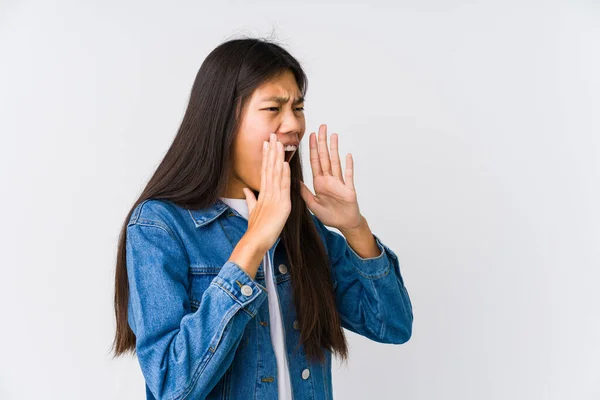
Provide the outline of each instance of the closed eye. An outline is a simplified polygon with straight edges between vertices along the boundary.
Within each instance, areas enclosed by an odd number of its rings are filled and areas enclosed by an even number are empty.
[[[277,107],[268,107],[270,108],[266,108],[265,110],[274,111],[279,111],[279,108]],[[304,107],[300,107],[296,108],[296,110],[300,111],[304,111]]]

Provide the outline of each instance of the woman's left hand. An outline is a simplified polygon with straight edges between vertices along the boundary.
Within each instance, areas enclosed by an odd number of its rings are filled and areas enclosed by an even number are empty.
[[[345,179],[342,175],[342,169],[338,149],[338,135],[335,133],[331,135],[331,158],[328,150],[327,141],[327,126],[323,123],[319,128],[318,140],[314,132],[309,136],[310,160],[313,176],[313,184],[316,195],[315,197],[305,184],[301,182],[301,195],[309,208],[320,221],[343,232],[360,227],[363,218],[360,213],[354,183],[353,157],[349,152],[346,157]]]

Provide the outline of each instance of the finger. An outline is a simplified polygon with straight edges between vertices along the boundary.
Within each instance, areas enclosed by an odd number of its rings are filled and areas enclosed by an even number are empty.
[[[273,189],[276,194],[280,190],[281,186],[282,173],[284,158],[284,152],[283,145],[279,140],[276,144],[276,159],[274,167],[273,180]]]
[[[283,195],[285,199],[290,199],[291,175],[290,167],[289,163],[284,161],[282,165],[283,165],[282,170],[281,189],[282,195]]]
[[[266,192],[270,195],[272,191],[274,166],[276,157],[276,135],[271,134],[269,144],[269,150],[267,164],[267,170],[266,179],[267,177],[266,186]]]
[[[245,195],[248,206],[249,214],[251,214],[257,202],[255,197],[251,190],[247,188],[243,188],[243,191]]]
[[[318,150],[316,135],[313,131],[309,137],[310,161],[312,171],[313,179],[317,176],[322,175],[322,172],[319,159]]]
[[[346,154],[346,160],[345,177],[346,181],[345,182],[350,188],[355,189],[354,180],[354,165],[353,158],[351,153]]]
[[[327,126],[324,124],[322,124],[319,129],[318,140],[318,147],[319,159],[322,171],[324,175],[331,175],[331,171],[330,160],[327,143]]]
[[[338,135],[339,134],[335,133],[331,135],[331,164],[332,172],[333,176],[339,179],[344,182],[342,174],[342,168],[338,150]]]
[[[268,154],[269,144],[267,141],[263,141],[262,167],[261,168],[261,178],[260,193],[264,193],[266,188],[266,180],[267,166]]]

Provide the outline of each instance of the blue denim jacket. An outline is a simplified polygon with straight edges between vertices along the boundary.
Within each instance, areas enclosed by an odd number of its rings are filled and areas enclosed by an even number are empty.
[[[126,248],[127,270],[130,289],[127,321],[136,336],[136,353],[146,384],[147,399],[277,399],[277,368],[275,355],[271,344],[266,284],[262,261],[254,279],[228,259],[237,243],[247,230],[247,220],[219,199],[210,207],[200,210],[187,210],[167,200],[150,199],[142,202],[134,210],[127,226]],[[335,296],[343,327],[377,342],[399,344],[406,342],[411,337],[413,317],[410,299],[402,279],[396,254],[373,235],[382,253],[377,257],[361,258],[347,243],[343,236],[328,229],[313,215],[331,262]],[[285,268],[273,268],[283,322],[288,363],[294,399],[332,399],[331,353],[325,350],[326,360],[324,364],[308,361],[302,345],[294,352],[300,336],[292,295],[290,276]],[[278,239],[268,252],[274,266],[287,263],[285,250]]]

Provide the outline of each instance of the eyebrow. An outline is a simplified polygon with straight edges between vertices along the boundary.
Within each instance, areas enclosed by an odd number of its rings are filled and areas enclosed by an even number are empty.
[[[268,101],[273,101],[281,104],[282,103],[286,103],[289,101],[289,97],[273,96],[261,100],[265,102]],[[293,104],[299,104],[304,102],[305,98],[301,95],[299,98],[295,100]]]

